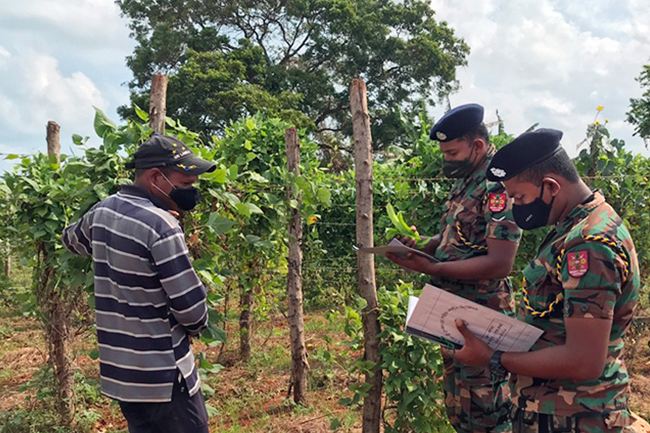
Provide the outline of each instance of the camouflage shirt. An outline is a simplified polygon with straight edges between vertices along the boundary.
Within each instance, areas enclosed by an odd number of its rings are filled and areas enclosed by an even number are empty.
[[[630,323],[637,303],[640,278],[636,253],[630,234],[622,220],[600,193],[596,192],[591,198],[571,211],[565,220],[557,224],[541,245],[536,257],[524,271],[529,304],[522,300],[519,314],[521,319],[545,331],[532,350],[565,344],[564,318],[613,319],[605,369],[599,379],[583,381],[532,378],[520,375],[512,377],[513,402],[527,411],[566,416],[592,412],[608,414],[614,419],[622,419],[627,411],[628,374],[622,356],[624,333]],[[551,313],[539,315],[558,299]],[[556,298],[562,292],[565,299]]]
[[[486,177],[486,169],[495,152],[489,152],[485,160],[470,176],[458,180],[452,188],[444,207],[441,220],[440,243],[435,253],[435,258],[443,262],[463,260],[487,254],[487,238],[504,240],[518,243],[522,233],[512,218],[512,200],[508,197],[502,184],[488,181]],[[509,312],[514,311],[514,302],[509,282],[505,279],[464,282],[455,281],[443,278],[433,278],[433,284],[465,298],[500,311]]]

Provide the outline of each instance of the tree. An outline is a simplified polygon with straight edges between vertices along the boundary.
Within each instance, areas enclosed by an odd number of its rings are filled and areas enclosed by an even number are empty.
[[[635,135],[640,135],[644,140],[647,146],[650,142],[650,65],[645,65],[640,75],[636,80],[640,83],[641,87],[646,90],[640,98],[630,98],[630,110],[627,114],[627,121],[635,126]]]
[[[420,0],[266,0],[262,1],[242,0],[117,0],[138,44],[127,62],[135,76],[130,84],[133,102],[145,107],[142,99],[152,75],[160,70],[170,77],[168,113],[190,128],[207,134],[220,133],[229,121],[249,112],[264,111],[301,126],[311,126],[313,131],[350,135],[351,125],[348,104],[348,87],[353,78],[360,77],[367,83],[376,146],[380,148],[399,140],[403,131],[397,107],[408,113],[418,110],[423,100],[432,103],[437,98],[447,95],[457,87],[456,68],[465,64],[469,48],[445,22],[437,22],[428,1]],[[130,111],[122,106],[121,114],[126,115]]]

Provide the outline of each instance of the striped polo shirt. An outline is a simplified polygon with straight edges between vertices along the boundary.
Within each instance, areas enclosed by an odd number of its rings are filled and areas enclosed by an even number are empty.
[[[207,324],[208,319],[205,288],[193,270],[183,231],[176,219],[159,200],[148,192],[135,186],[123,186],[120,191],[97,204],[77,222],[65,228],[62,237],[63,243],[72,253],[93,257],[96,319],[102,393],[114,399],[125,402],[170,402],[173,384],[178,370],[184,376],[191,396],[200,389],[200,381],[191,349],[189,336],[198,334]]]

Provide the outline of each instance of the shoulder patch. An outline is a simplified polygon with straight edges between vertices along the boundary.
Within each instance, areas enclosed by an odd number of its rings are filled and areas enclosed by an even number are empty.
[[[570,276],[575,278],[579,278],[586,274],[589,266],[588,261],[588,251],[581,251],[577,252],[572,252],[567,254],[568,268],[568,272]]]
[[[491,193],[489,197],[489,208],[491,212],[499,212],[503,211],[506,207],[506,198],[507,198],[506,194],[500,193]]]

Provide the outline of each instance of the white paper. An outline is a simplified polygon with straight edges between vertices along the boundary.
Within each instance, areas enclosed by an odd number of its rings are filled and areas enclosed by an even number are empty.
[[[465,340],[455,326],[455,319],[463,319],[468,325],[469,330],[483,340],[491,349],[504,351],[527,352],[544,332],[540,329],[479,304],[427,284],[423,290],[412,309],[412,302],[409,298],[409,313],[407,313],[407,331],[432,340],[440,338],[462,346]],[[420,334],[429,334],[432,339]]]
[[[414,253],[423,256],[427,258],[431,261],[437,262],[438,260],[432,256],[417,249],[412,248],[408,247],[398,240],[393,238],[388,244],[388,245],[376,247],[364,247],[360,248],[354,247],[355,250],[360,252],[379,255],[386,257],[386,254],[391,253],[397,255],[405,256],[408,253]]]

